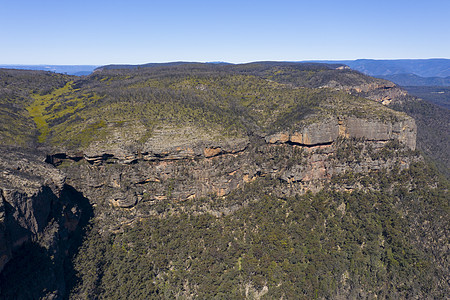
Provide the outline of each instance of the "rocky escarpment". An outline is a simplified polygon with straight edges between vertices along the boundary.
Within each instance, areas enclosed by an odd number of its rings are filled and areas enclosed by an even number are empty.
[[[0,153],[0,267],[2,288],[20,275],[26,286],[28,280],[34,281],[25,294],[30,298],[43,297],[61,297],[65,291],[63,263],[73,243],[69,239],[81,231],[79,225],[86,205],[81,196],[70,187],[65,184],[65,176],[52,166],[44,162],[45,156],[27,153],[22,150],[10,148],[2,148]],[[29,261],[29,265],[42,263],[41,267],[47,268],[44,272],[45,276],[33,280],[30,274],[25,274],[27,267],[25,262],[32,258],[29,257],[34,257],[35,261]],[[0,289],[0,298],[9,296]],[[17,267],[18,263],[22,267]]]
[[[283,131],[262,137],[255,135],[249,137],[248,142],[240,140],[233,144],[229,141],[225,144],[206,144],[183,147],[178,145],[161,152],[128,154],[119,157],[109,154],[90,156],[84,153],[74,157],[66,154],[56,154],[47,159],[59,167],[67,176],[68,183],[80,190],[96,205],[126,208],[145,206],[146,210],[156,214],[171,201],[182,201],[214,195],[222,197],[250,182],[263,177],[277,178],[288,185],[273,192],[281,196],[320,190],[325,182],[334,176],[348,172],[358,172],[363,173],[396,167],[407,168],[412,160],[406,156],[402,157],[387,157],[386,152],[394,149],[404,149],[405,153],[415,149],[415,125],[413,120],[408,118],[395,122],[372,121],[356,118],[339,119],[331,118],[295,130]],[[130,218],[140,212],[130,211]]]
[[[267,143],[284,143],[288,142],[306,146],[311,146],[323,144],[328,144],[336,141],[338,137],[353,138],[364,138],[370,141],[380,141],[397,140],[402,143],[410,149],[415,151],[416,141],[416,126],[414,120],[409,118],[395,122],[390,122],[378,120],[371,120],[354,117],[349,117],[345,118],[332,118],[306,126],[297,131],[285,132],[281,132],[271,135],[265,137]]]
[[[382,103],[384,105],[389,105],[396,102],[400,102],[402,97],[404,97],[408,93],[392,82],[386,80],[375,78],[361,74],[357,72],[348,70],[344,70],[341,74],[341,76],[331,79],[326,77],[326,76],[318,80],[317,84],[323,88],[329,88],[346,91],[347,93],[356,95]]]
[[[239,138],[217,140],[215,141],[207,140],[191,141],[187,138],[174,140],[172,135],[162,135],[149,141],[143,146],[130,145],[126,147],[119,147],[111,148],[104,145],[92,145],[84,151],[72,151],[65,153],[55,153],[48,156],[48,163],[57,164],[66,159],[78,161],[83,159],[92,164],[100,164],[105,161],[129,164],[142,160],[149,161],[209,158],[219,155],[240,153],[244,151],[250,143],[251,136]],[[282,130],[272,134],[253,134],[265,139],[265,143],[272,144],[289,143],[307,147],[330,144],[334,142],[339,138],[363,138],[369,141],[385,142],[391,140],[397,140],[411,150],[415,150],[417,129],[413,119],[405,116],[394,120],[371,119],[351,117],[330,117],[286,130]]]

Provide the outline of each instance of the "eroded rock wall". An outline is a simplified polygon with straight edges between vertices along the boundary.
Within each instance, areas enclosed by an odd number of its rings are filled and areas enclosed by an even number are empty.
[[[329,144],[335,141],[340,137],[351,138],[363,138],[372,141],[379,141],[398,140],[412,150],[415,150],[416,144],[416,135],[417,129],[413,118],[406,118],[402,120],[394,121],[384,120],[370,120],[362,118],[352,117],[344,117],[342,118],[332,118],[311,124],[290,132],[286,131],[282,131],[265,137],[266,142],[273,144],[278,143],[284,143],[289,142],[306,146],[311,146],[325,144]]]
[[[80,201],[81,197],[69,186],[65,184],[65,175],[53,166],[44,162],[45,155],[26,152],[22,149],[6,148],[1,148],[0,155],[0,279],[0,298],[9,298],[11,291],[2,291],[9,279],[22,274],[26,283],[26,276],[40,276],[41,271],[46,276],[34,279],[35,283],[23,296],[34,298],[62,299],[65,292],[65,283],[63,267],[66,258],[72,245],[75,232],[80,233],[80,221],[87,204]],[[27,266],[17,261],[25,260],[29,256],[37,255],[40,261],[36,261],[36,265],[42,264],[47,269],[43,270],[35,270],[31,273],[21,274],[26,271]],[[21,267],[16,267],[17,263]]]
[[[179,201],[212,196],[225,196],[247,183],[266,176],[277,178],[290,186],[275,192],[281,195],[303,193],[309,190],[315,191],[320,189],[326,181],[333,176],[350,172],[365,173],[382,169],[389,169],[393,167],[407,168],[411,161],[405,157],[382,157],[382,154],[390,144],[398,140],[388,139],[373,140],[362,138],[348,138],[336,136],[335,140],[314,138],[315,145],[309,146],[294,142],[298,135],[283,137],[275,141],[265,138],[254,140],[243,149],[227,152],[215,150],[200,156],[175,159],[164,157],[151,160],[137,159],[132,163],[124,163],[111,157],[102,161],[90,162],[86,159],[75,162],[65,159],[60,166],[67,176],[68,183],[80,190],[96,205],[104,205],[112,207],[131,208],[143,203],[149,207],[172,201]],[[407,152],[411,149],[398,142],[398,148]],[[309,128],[309,132],[305,130],[306,136],[313,131]],[[330,127],[334,130],[338,131],[338,126]],[[331,131],[323,130],[326,136]]]
[[[0,180],[0,239],[2,240],[0,248],[0,271],[11,257],[11,253],[26,242],[37,239],[38,234],[41,234],[48,223],[48,218],[51,212],[52,206],[52,202],[56,201],[63,187],[65,178],[60,172],[50,165],[46,164],[36,156],[19,152],[14,149],[2,149],[0,156],[0,165],[1,169]]]

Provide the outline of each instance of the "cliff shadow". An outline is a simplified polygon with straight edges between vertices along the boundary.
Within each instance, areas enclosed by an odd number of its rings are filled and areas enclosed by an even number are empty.
[[[79,192],[69,185],[65,185],[58,198],[48,187],[44,187],[45,197],[49,203],[45,213],[40,215],[43,225],[38,234],[34,234],[27,228],[23,228],[23,220],[18,220],[15,208],[9,204],[5,202],[5,210],[7,215],[8,239],[24,240],[23,244],[12,249],[12,256],[0,274],[0,299],[60,299],[67,298],[71,290],[77,283],[77,277],[71,261],[78,252],[88,228],[89,221],[94,215],[92,207],[87,199]],[[22,213],[18,217],[23,218]]]
[[[47,249],[35,243],[26,243],[13,252],[13,257],[5,266],[3,270],[0,274],[0,299],[36,299],[49,298],[51,294],[58,295],[61,287],[57,280],[58,276],[56,269]]]
[[[89,225],[91,218],[95,215],[92,206],[87,198],[83,196],[83,194],[71,186],[66,184],[61,195],[62,201],[70,201],[74,206],[72,208],[68,207],[65,212],[66,220],[66,224],[69,228],[67,240],[68,241],[67,256],[65,257],[64,264],[65,294],[65,299],[68,299],[70,292],[79,282],[73,263],[73,259],[77,255],[82,244],[85,236],[89,229]],[[76,218],[74,219],[78,221],[76,227],[73,231],[73,226],[70,225],[71,220],[70,219],[71,216]],[[74,207],[80,211],[78,220],[74,215],[73,208]]]

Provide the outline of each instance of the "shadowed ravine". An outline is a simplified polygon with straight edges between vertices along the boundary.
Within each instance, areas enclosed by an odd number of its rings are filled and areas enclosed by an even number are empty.
[[[79,192],[69,185],[64,185],[59,197],[53,194],[49,188],[43,188],[44,199],[51,202],[49,212],[46,218],[46,224],[35,234],[21,225],[22,220],[14,219],[14,207],[9,204],[5,205],[5,217],[6,237],[21,236],[24,241],[21,246],[15,246],[18,241],[11,240],[7,242],[11,245],[11,258],[0,274],[0,299],[60,299],[68,297],[68,293],[78,281],[73,267],[72,260],[77,253],[87,229],[88,222],[93,216],[93,210],[88,200]]]

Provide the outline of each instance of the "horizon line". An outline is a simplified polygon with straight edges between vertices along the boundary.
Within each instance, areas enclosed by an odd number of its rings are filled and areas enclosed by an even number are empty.
[[[395,61],[402,60],[400,61],[413,60],[450,60],[450,58],[436,57],[432,57],[430,58],[368,58],[346,59],[319,59],[297,60],[260,60],[241,62],[233,62],[217,60],[215,61],[187,61],[179,60],[151,62],[137,63],[118,63],[96,64],[87,64],[83,63],[79,64],[62,64],[40,63],[35,64],[31,63],[30,64],[20,63],[0,63],[0,66],[67,66],[90,66],[95,67],[113,65],[135,65],[156,64],[173,63],[177,62],[180,63],[206,63],[217,64],[221,63],[234,64],[243,64],[259,62],[321,62],[331,62],[367,60],[380,61]]]

